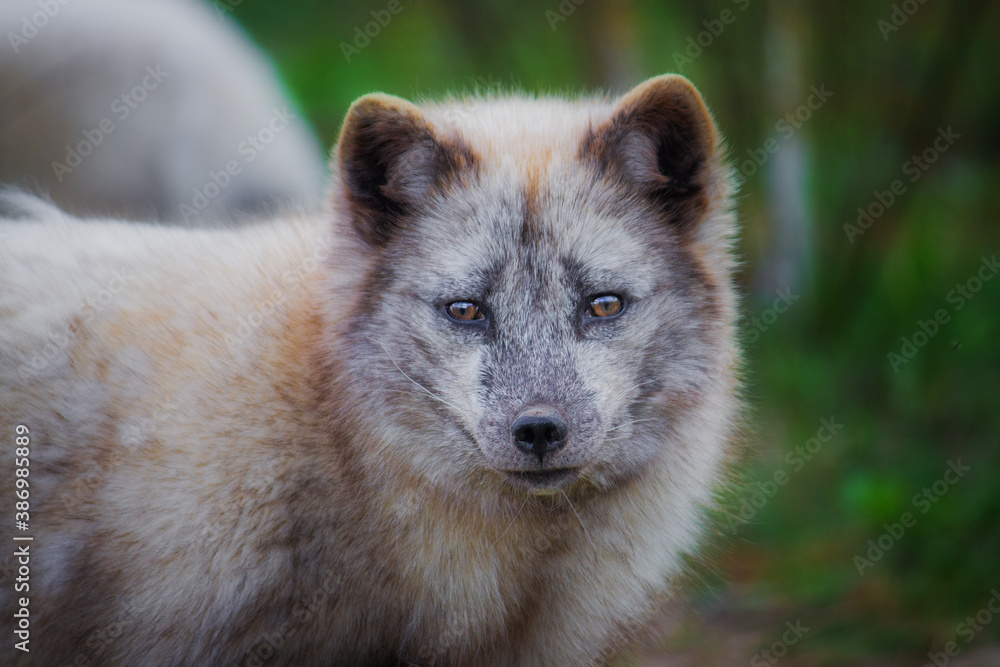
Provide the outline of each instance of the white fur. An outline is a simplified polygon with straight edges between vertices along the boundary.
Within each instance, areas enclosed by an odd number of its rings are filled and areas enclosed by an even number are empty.
[[[0,99],[0,183],[15,184],[51,198],[64,208],[83,214],[101,214],[180,222],[200,227],[287,204],[318,209],[325,181],[323,153],[306,121],[282,90],[270,62],[224,14],[201,0],[73,0],[48,3],[59,10],[22,43],[10,44],[10,36],[25,33],[24,22],[42,11],[37,0],[5,0],[0,5]],[[235,159],[242,172],[196,215],[181,209],[211,182],[210,173],[223,171]],[[241,142],[267,128],[275,109],[287,109],[296,117],[264,150],[240,153]],[[108,119],[114,127],[68,174],[53,167],[53,163],[67,164],[68,147],[75,147]],[[132,107],[115,101],[143,82],[149,66],[168,75]]]

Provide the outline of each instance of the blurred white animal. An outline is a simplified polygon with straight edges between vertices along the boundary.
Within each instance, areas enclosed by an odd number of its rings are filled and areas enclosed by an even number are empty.
[[[264,213],[290,204],[298,208],[318,208],[327,174],[323,152],[307,123],[284,94],[269,61],[223,13],[197,0],[2,0],[0,14],[0,181],[46,195],[63,208],[81,214],[98,214],[166,221],[198,226]]]

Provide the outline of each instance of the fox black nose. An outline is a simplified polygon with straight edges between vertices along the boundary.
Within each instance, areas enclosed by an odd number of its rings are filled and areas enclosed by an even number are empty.
[[[548,408],[530,408],[521,412],[513,422],[511,430],[515,445],[524,452],[536,455],[541,459],[545,454],[553,452],[563,447],[566,441],[568,427],[564,420]]]

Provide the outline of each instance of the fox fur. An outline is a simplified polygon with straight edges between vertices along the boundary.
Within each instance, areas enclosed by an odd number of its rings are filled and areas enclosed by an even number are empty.
[[[731,177],[716,127],[697,90],[682,76],[650,78],[620,98],[540,98],[511,94],[419,104],[380,94],[362,97],[349,110],[335,154],[327,211],[238,229],[182,229],[103,220],[77,220],[31,198],[7,201],[20,211],[0,226],[0,426],[12,452],[17,424],[30,430],[30,529],[14,531],[14,455],[4,454],[0,467],[4,532],[31,536],[30,592],[14,593],[18,562],[8,556],[0,598],[0,633],[9,645],[19,596],[30,597],[31,652],[0,648],[19,664],[314,665],[606,665],[628,658],[676,587],[685,554],[695,553],[735,436],[739,414]],[[511,423],[532,405],[560,414],[568,427],[564,447],[544,454],[520,451],[512,442]],[[589,300],[604,293],[620,299],[622,311],[604,322],[587,311]],[[472,326],[447,315],[450,302],[476,303],[485,316]]]

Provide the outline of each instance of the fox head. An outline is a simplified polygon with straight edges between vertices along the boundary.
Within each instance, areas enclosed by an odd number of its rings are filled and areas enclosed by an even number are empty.
[[[605,489],[642,474],[655,461],[703,460],[706,471],[718,460],[732,419],[734,384],[734,296],[730,281],[730,178],[721,161],[719,136],[700,95],[685,78],[669,75],[650,79],[618,99],[569,100],[502,96],[420,105],[382,94],[364,96],[350,107],[335,154],[334,214],[362,260],[348,282],[330,287],[328,312],[344,327],[343,376],[357,403],[351,427],[373,465],[392,457],[431,484],[456,480],[534,493]]]

